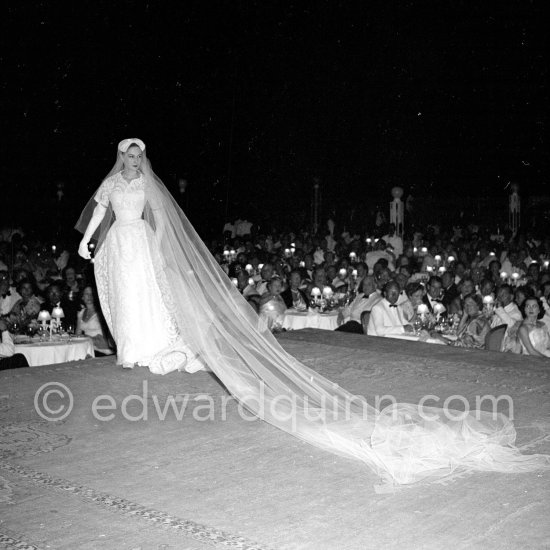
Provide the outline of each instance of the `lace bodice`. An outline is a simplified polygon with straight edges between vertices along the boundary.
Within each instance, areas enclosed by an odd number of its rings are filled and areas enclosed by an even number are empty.
[[[104,181],[98,190],[95,197],[96,201],[106,207],[110,202],[116,217],[117,221],[129,221],[141,218],[145,204],[145,180],[142,174],[137,178],[127,183],[120,171]]]

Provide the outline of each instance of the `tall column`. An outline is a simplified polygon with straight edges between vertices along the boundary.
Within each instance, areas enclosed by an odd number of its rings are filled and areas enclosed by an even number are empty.
[[[519,229],[520,225],[521,204],[521,200],[519,194],[519,185],[515,183],[511,185],[511,192],[509,196],[509,225],[513,233],[516,234]]]
[[[399,237],[403,237],[404,227],[404,204],[401,199],[403,195],[403,189],[400,187],[393,187],[391,191],[393,199],[390,203],[390,223],[394,224],[396,228],[395,232]]]

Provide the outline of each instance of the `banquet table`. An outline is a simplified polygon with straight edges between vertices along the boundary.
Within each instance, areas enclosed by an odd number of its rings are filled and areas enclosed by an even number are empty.
[[[409,333],[403,333],[399,334],[391,334],[383,335],[387,338],[391,338],[411,341],[428,343],[433,344],[446,345],[446,343],[436,338],[429,337],[427,338],[415,334]],[[456,340],[456,335],[444,334],[445,338],[452,340]]]
[[[342,324],[343,320],[341,312],[336,310],[320,313],[316,310],[308,309],[308,311],[300,311],[290,308],[285,311],[282,322],[282,328],[289,330],[297,330],[305,328],[312,328],[328,330],[334,330]]]
[[[20,353],[25,356],[30,367],[55,364],[84,359],[89,356],[93,357],[95,356],[92,338],[86,337],[75,337],[70,340],[34,341],[27,339],[15,343],[15,353]]]

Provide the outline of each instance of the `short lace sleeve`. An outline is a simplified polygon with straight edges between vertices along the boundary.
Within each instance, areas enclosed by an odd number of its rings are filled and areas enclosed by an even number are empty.
[[[94,197],[95,201],[107,208],[109,203],[110,197],[114,184],[112,177],[104,180],[97,191]]]

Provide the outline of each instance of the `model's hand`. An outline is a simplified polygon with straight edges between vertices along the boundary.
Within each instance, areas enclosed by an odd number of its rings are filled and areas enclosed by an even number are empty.
[[[78,250],[78,254],[83,258],[88,260],[91,259],[91,255],[89,250],[88,249],[88,243],[83,240],[80,243]]]

